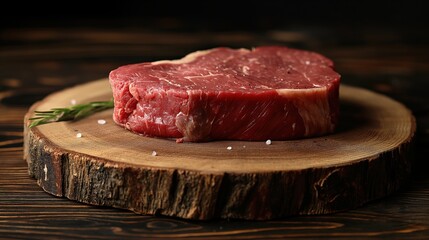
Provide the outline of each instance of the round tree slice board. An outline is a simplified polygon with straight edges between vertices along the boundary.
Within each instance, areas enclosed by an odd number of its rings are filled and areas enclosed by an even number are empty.
[[[29,173],[46,192],[88,204],[108,206],[132,210],[137,213],[172,216],[189,219],[235,218],[240,219],[270,219],[303,214],[324,214],[351,209],[394,192],[406,182],[411,170],[412,141],[416,127],[414,118],[409,110],[401,104],[385,96],[363,89],[342,85],[340,89],[341,109],[340,125],[334,134],[313,138],[289,141],[274,141],[269,145],[264,142],[234,141],[217,141],[202,143],[176,143],[174,139],[150,138],[134,134],[116,125],[112,119],[112,110],[105,110],[78,121],[53,123],[24,129],[24,157],[28,164]],[[72,99],[79,103],[110,99],[112,95],[108,79],[102,79],[52,94],[32,106],[25,118],[25,126],[29,125],[29,119],[35,110],[48,110],[52,108],[69,106]],[[96,122],[102,118],[108,122],[102,126]],[[82,135],[79,139],[77,133]]]

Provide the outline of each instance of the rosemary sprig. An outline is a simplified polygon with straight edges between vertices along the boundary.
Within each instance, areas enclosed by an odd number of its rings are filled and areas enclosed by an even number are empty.
[[[36,126],[49,123],[56,122],[65,121],[78,120],[86,117],[94,113],[107,109],[114,107],[113,99],[109,101],[99,101],[81,104],[70,106],[72,107],[58,108],[54,108],[48,111],[35,111],[35,117],[30,118],[31,123],[29,125],[30,128]]]

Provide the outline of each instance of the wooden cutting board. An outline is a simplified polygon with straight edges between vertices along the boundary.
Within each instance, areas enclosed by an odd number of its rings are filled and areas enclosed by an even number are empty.
[[[218,141],[203,143],[177,143],[173,140],[143,137],[132,133],[114,124],[111,109],[101,112],[79,121],[47,124],[24,130],[24,158],[28,164],[29,173],[46,192],[85,203],[127,209],[144,214],[166,215],[190,219],[234,218],[247,219],[271,219],[294,215],[322,214],[351,209],[394,192],[404,184],[410,174],[412,161],[412,141],[416,127],[414,118],[408,109],[401,104],[385,96],[359,88],[343,85],[340,90],[341,108],[340,126],[334,134],[321,137],[290,141],[273,141],[270,146],[263,142],[229,141]],[[111,90],[107,78],[54,93],[32,106],[25,118],[25,126],[35,110],[46,110],[56,107],[68,106],[73,98],[79,103],[111,99]],[[102,126],[96,122],[102,118],[108,122]],[[75,137],[80,132],[82,137]]]

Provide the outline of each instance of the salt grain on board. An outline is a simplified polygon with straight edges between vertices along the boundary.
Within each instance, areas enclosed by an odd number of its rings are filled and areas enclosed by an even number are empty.
[[[71,99],[70,101],[71,105],[76,105],[77,101],[75,99]]]
[[[81,138],[82,137],[82,133],[77,133],[76,136],[76,138]]]
[[[271,145],[272,143],[272,142],[269,138],[266,142],[266,145]]]
[[[100,119],[96,122],[98,122],[98,124],[102,125],[106,124],[106,120],[102,119]]]
[[[233,147],[229,146],[228,145],[227,150],[232,150],[232,148]]]
[[[156,151],[152,151],[152,156],[157,156],[158,155]]]

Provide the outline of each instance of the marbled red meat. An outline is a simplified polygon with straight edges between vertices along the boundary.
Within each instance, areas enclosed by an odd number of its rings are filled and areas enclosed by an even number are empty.
[[[127,65],[111,71],[109,77],[114,99],[114,122],[133,132],[147,136],[182,139],[186,141],[235,140],[279,140],[296,139],[327,134],[333,132],[338,121],[339,109],[339,93],[340,75],[333,70],[333,61],[317,53],[277,46],[262,46],[250,50],[244,49],[216,48],[192,53],[179,60],[168,60]]]

